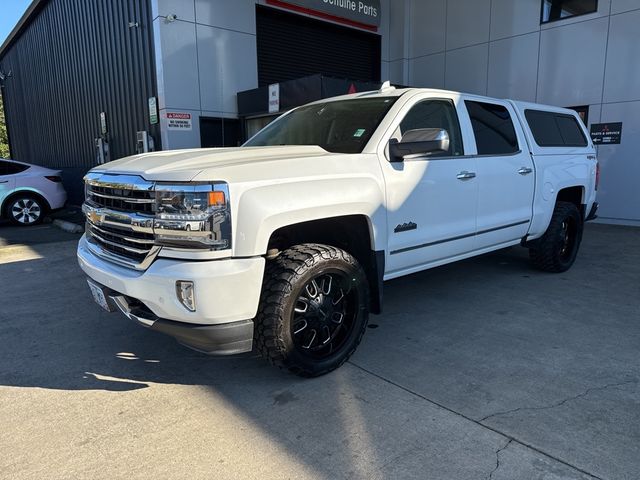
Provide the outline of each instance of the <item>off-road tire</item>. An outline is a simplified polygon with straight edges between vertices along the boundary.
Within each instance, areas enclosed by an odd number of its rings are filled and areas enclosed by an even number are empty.
[[[568,270],[574,263],[582,238],[584,222],[580,212],[575,204],[569,202],[557,201],[550,223],[544,235],[530,244],[529,249],[530,259],[535,267],[545,272],[559,273]],[[565,242],[565,222],[568,226],[570,237],[568,251]]]
[[[255,321],[254,344],[258,352],[272,364],[302,377],[314,377],[323,375],[341,366],[354,352],[359,344],[367,326],[369,298],[368,283],[364,272],[354,257],[341,249],[321,244],[302,244],[290,248],[280,253],[275,259],[268,261],[265,272],[259,308]],[[326,358],[318,359],[307,357],[294,342],[292,327],[294,312],[298,296],[307,283],[327,272],[338,272],[345,275],[349,275],[350,287],[356,290],[351,294],[356,300],[352,326],[345,335],[344,344]]]

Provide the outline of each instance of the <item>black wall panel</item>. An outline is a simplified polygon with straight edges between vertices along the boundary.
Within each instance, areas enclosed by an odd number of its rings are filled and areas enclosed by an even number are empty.
[[[303,77],[315,74],[366,81],[380,81],[381,39],[379,35],[329,23],[271,8],[257,5],[256,10],[258,70],[259,85],[262,86]]]
[[[0,59],[0,69],[5,72],[12,71],[12,76],[5,80],[3,90],[12,154],[18,160],[64,170],[66,186],[75,204],[82,196],[78,187],[81,176],[96,163],[94,139],[100,136],[100,112],[106,113],[112,161],[135,153],[136,130],[148,130],[154,137],[158,146],[160,142],[159,126],[150,126],[148,118],[148,97],[157,96],[152,37],[151,14],[149,0],[47,0]]]

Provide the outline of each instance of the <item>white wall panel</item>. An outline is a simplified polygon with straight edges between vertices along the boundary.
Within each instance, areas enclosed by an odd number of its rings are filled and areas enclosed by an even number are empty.
[[[160,117],[160,124],[162,135],[162,150],[169,150],[191,148],[198,148],[201,144],[199,122],[200,110],[172,109],[162,109],[159,111]],[[167,125],[166,112],[175,112],[176,111],[183,113],[190,113],[192,117],[192,130],[168,130]]]
[[[447,23],[446,44],[448,50],[467,46],[489,41],[490,5],[490,0],[448,0],[447,5]]]
[[[161,17],[154,20],[154,35],[156,39],[156,57],[163,59],[158,64],[157,70],[159,87],[159,108],[186,109],[200,110],[198,67],[196,40],[196,28],[195,24],[178,20],[174,22],[168,23]]]
[[[538,102],[561,106],[597,103],[601,102],[608,21],[607,17],[541,31],[541,45],[538,84]]]
[[[381,23],[377,33],[381,36],[381,61],[390,61],[390,33],[389,35],[390,27],[390,15],[391,5],[390,7],[391,0],[381,0]]]
[[[612,0],[611,5],[611,13],[615,14],[636,9],[640,9],[640,0]]]
[[[432,55],[416,58],[409,61],[409,82],[411,86],[433,88],[444,88],[445,54],[441,53]]]
[[[194,0],[152,0],[153,17],[161,16],[165,17],[171,14],[176,15],[178,19],[190,22],[195,22],[195,17]]]
[[[488,95],[501,98],[508,98],[527,101],[535,101],[536,95],[536,88],[539,40],[539,32],[527,34],[490,43],[488,82]]]
[[[407,44],[408,30],[406,27],[406,18],[407,20],[406,10],[408,7],[406,0],[394,0],[390,10],[387,12],[389,16],[389,60],[392,61],[408,57]]]
[[[640,189],[638,189],[638,179],[640,179],[640,163],[637,158],[640,151],[640,102],[631,102],[608,104],[602,105],[602,122],[623,122],[621,145],[598,146],[598,156],[601,167],[601,182],[598,194],[598,200],[601,206],[599,213],[600,217],[640,222]]]
[[[405,66],[407,62],[401,59],[402,60],[397,60],[388,62],[388,80],[390,80],[392,84],[396,84],[405,85],[408,83],[405,74]]]
[[[446,57],[445,88],[457,91],[486,95],[487,87],[488,47],[488,43],[484,44],[455,50],[447,52]]]
[[[410,57],[417,57],[431,54],[441,52],[445,50],[446,0],[412,0],[410,20],[410,46],[409,51]]]
[[[236,92],[258,87],[256,37],[252,35],[197,24],[198,53],[200,76],[200,93],[202,110],[231,112],[237,112]]]
[[[494,40],[537,31],[540,30],[541,0],[491,0],[491,39]]]
[[[593,105],[589,105],[588,120],[588,127],[595,123],[600,123],[602,106],[601,104],[591,104]]]
[[[604,102],[615,102],[629,100],[640,100],[640,9],[632,12],[612,16],[611,20],[607,56],[604,95]]]
[[[383,82],[387,80],[390,80],[390,71],[389,62],[385,61],[381,61],[381,81]]]
[[[248,33],[255,34],[256,30],[255,13],[257,3],[253,0],[195,0],[195,14],[197,23]]]

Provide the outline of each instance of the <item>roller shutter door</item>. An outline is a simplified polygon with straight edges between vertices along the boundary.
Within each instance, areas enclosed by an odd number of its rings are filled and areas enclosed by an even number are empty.
[[[272,8],[256,6],[258,69],[259,85],[262,86],[316,74],[350,79],[376,82],[380,80],[381,39],[379,35],[341,26]]]

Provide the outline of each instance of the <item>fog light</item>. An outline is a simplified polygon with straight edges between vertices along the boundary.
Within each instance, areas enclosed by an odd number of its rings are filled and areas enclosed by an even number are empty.
[[[177,281],[176,286],[177,296],[180,301],[189,311],[194,312],[196,311],[195,296],[194,283],[191,281]]]

